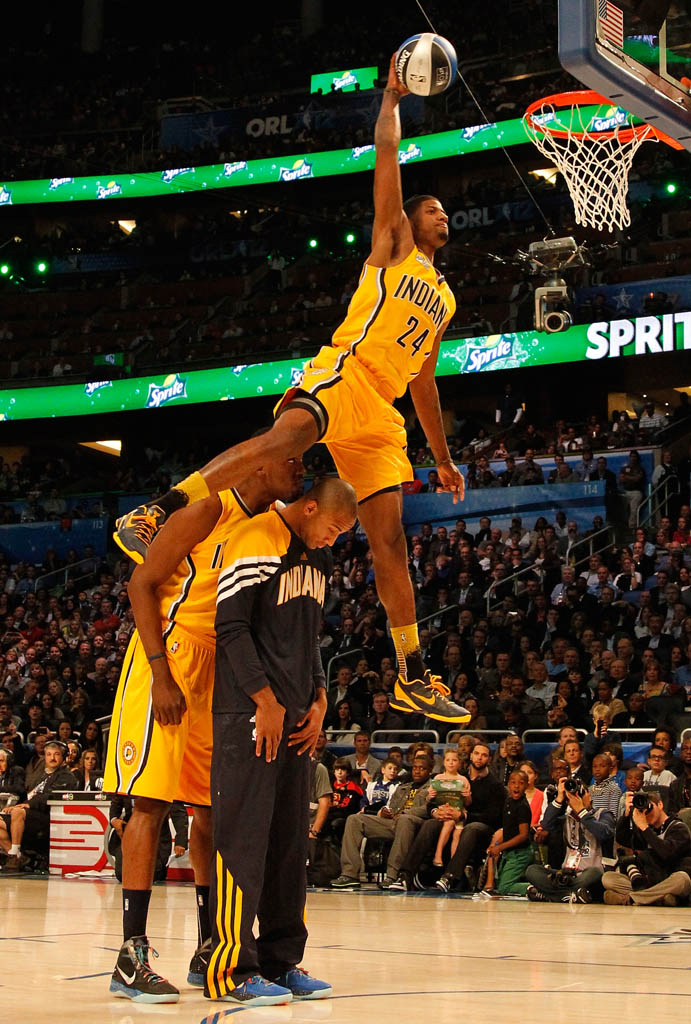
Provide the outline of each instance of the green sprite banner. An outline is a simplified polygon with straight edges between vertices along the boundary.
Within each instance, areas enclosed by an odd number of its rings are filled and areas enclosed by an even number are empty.
[[[148,197],[278,182],[293,183],[307,179],[373,170],[375,160],[374,144],[354,148],[251,160],[245,160],[195,167],[182,167],[153,172],[109,172],[99,176],[70,177],[10,182],[0,183],[0,206],[24,204]],[[521,118],[402,140],[399,152],[399,164],[404,165],[526,143],[528,138]],[[583,109],[596,111],[596,107]]]
[[[333,91],[340,92],[348,92],[355,91],[357,85],[362,90],[372,89],[378,74],[378,68],[373,66],[341,71],[317,74],[311,75],[311,82],[310,93],[320,92],[327,94]]]
[[[217,402],[253,397],[281,395],[287,388],[299,384],[303,360],[296,359],[156,375],[152,377],[0,390],[0,420],[11,420],[82,415],[159,408],[172,405]],[[437,366],[437,376],[468,374],[571,362],[657,354],[691,349],[691,311],[574,326],[563,333],[549,334],[527,331],[464,339],[445,339],[442,343]]]

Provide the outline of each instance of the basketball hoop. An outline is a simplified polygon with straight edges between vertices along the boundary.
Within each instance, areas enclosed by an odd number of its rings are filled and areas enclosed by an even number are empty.
[[[662,141],[676,149],[684,148],[675,140],[647,123],[633,125],[633,116],[595,91],[583,90],[552,95],[531,103],[522,119],[527,133],[540,152],[554,163],[565,179],[573,201],[577,223],[603,231],[627,227],[631,224],[630,212],[626,204],[629,174],[636,151],[646,141]],[[582,107],[597,107],[594,114],[586,114]]]

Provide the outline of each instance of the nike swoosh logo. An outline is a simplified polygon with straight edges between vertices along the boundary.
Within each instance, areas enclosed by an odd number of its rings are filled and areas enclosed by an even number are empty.
[[[136,970],[130,978],[118,965],[118,972],[127,984],[131,984],[135,981],[136,977]]]
[[[436,703],[437,698],[436,694],[431,697],[426,697],[421,694],[412,694],[409,696],[405,694],[405,690],[403,692],[406,698],[406,699],[416,701],[418,700],[425,704],[432,705]]]

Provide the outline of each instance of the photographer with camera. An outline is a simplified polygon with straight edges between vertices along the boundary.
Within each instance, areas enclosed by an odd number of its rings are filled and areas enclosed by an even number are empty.
[[[617,869],[605,872],[602,878],[605,902],[609,905],[648,905],[658,903],[668,906],[675,906],[679,899],[687,898],[691,893],[691,833],[681,820],[666,814],[659,789],[626,794],[624,812],[616,826],[616,839],[618,844],[633,852],[630,856],[620,856]]]
[[[591,903],[593,898],[592,891],[598,884],[602,876],[602,847],[610,843],[614,834],[615,818],[611,811],[601,806],[595,807],[592,792],[577,777],[559,778],[556,796],[546,809],[540,826],[547,833],[562,827],[566,851],[561,868],[555,869],[532,863],[524,875],[530,884],[527,893],[529,901]]]

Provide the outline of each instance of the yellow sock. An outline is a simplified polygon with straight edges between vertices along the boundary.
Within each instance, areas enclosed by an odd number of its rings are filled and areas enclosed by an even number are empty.
[[[182,492],[188,497],[188,505],[210,496],[210,491],[205,481],[200,472],[196,471],[178,483],[174,485],[174,489]]]
[[[406,660],[406,656],[414,653],[419,650],[419,639],[417,622],[410,625],[395,627],[391,626],[391,632],[397,658],[400,674],[407,679]]]

